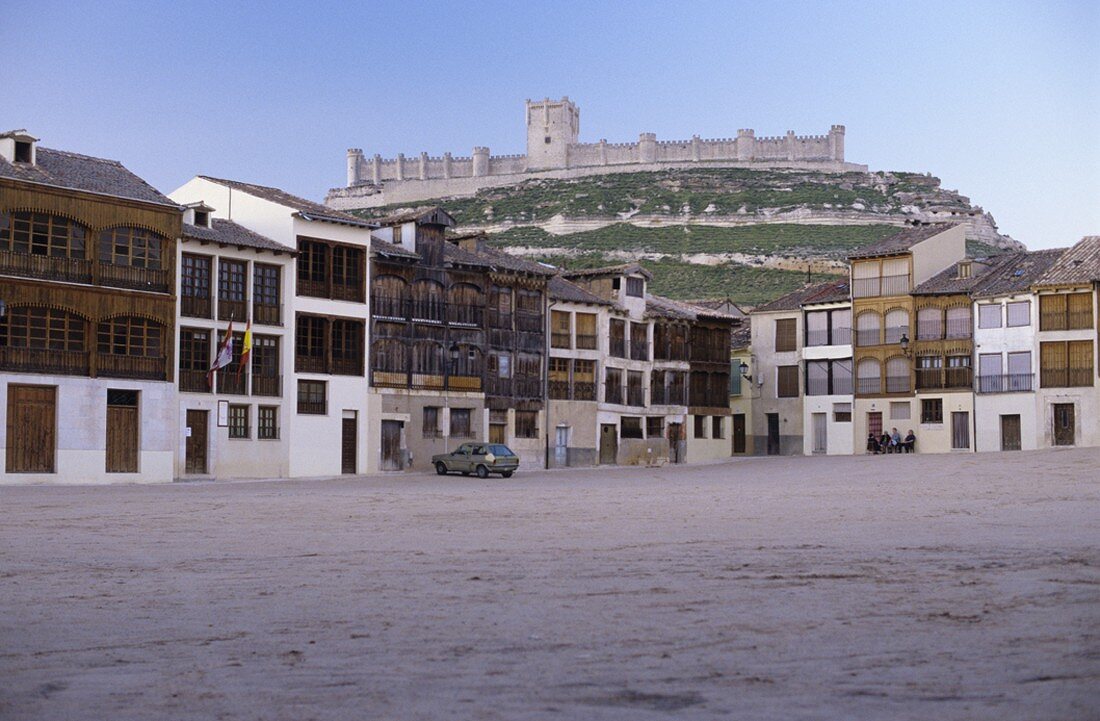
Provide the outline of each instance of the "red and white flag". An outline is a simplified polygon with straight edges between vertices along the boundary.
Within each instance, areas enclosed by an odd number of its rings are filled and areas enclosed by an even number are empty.
[[[213,383],[213,375],[215,371],[230,365],[233,357],[233,349],[232,320],[231,320],[217,355],[207,374],[208,387],[212,387]]]

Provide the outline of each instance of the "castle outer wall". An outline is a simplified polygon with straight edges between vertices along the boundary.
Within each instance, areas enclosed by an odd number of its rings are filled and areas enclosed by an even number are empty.
[[[735,138],[658,141],[654,133],[641,133],[637,143],[578,143],[579,110],[567,97],[559,101],[527,101],[527,155],[490,155],[488,147],[476,147],[470,157],[456,157],[448,153],[436,158],[422,152],[416,159],[403,156],[385,160],[378,154],[367,160],[360,148],[349,149],[347,157],[347,187],[332,189],[325,200],[329,206],[341,209],[371,207],[436,198],[472,195],[482,188],[511,185],[533,178],[572,178],[615,173],[703,167],[785,168],[837,172],[866,172],[868,166],[844,162],[844,126],[834,125],[826,135],[799,136],[790,131],[783,136],[757,138],[753,129],[741,129]]]

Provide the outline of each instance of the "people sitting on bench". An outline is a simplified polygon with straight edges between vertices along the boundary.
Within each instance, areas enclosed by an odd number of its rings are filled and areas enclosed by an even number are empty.
[[[916,437],[913,430],[911,428],[902,443],[902,446],[905,453],[911,453],[915,452],[915,447]]]

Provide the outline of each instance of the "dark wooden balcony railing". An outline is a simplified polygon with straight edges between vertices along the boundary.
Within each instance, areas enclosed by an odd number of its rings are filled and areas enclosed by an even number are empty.
[[[522,351],[536,353],[544,351],[545,336],[539,332],[518,332],[516,340],[518,349]]]
[[[252,396],[281,397],[281,376],[277,375],[272,376],[258,375],[253,375],[252,380]]]
[[[582,349],[593,350],[597,349],[597,336],[594,334],[585,334],[577,333],[575,337],[576,349]]]
[[[515,397],[531,399],[538,398],[542,398],[544,393],[543,384],[540,379],[534,378],[515,378],[513,384],[513,394]]]
[[[452,303],[446,304],[446,316],[448,323],[452,324],[481,327],[484,321],[484,307],[477,305],[471,305]]]
[[[108,377],[155,380],[166,380],[166,357],[152,357],[106,354],[97,354],[98,372],[100,376]]]
[[[442,323],[446,317],[446,310],[443,302],[410,301],[410,315],[413,320],[437,323]]]
[[[97,264],[96,272],[98,276],[99,283],[106,286],[166,293],[170,288],[168,271],[161,269],[151,269],[102,263]]]
[[[248,303],[244,300],[234,300],[218,298],[217,311],[218,320],[225,320],[223,321],[235,320],[239,322],[245,322],[247,318]]]
[[[85,351],[58,351],[43,349],[12,347],[0,347],[0,370],[20,372],[41,373],[53,373],[65,375],[89,375],[89,353]]]
[[[364,362],[362,357],[357,356],[348,358],[332,357],[332,373],[338,375],[344,375],[363,376]]]
[[[371,310],[372,316],[377,317],[406,320],[408,319],[408,304],[406,300],[398,296],[385,295],[381,294],[373,294],[371,297]]]
[[[295,371],[303,373],[326,373],[327,370],[324,356],[313,356],[296,354],[295,359]]]
[[[982,375],[976,376],[976,390],[978,394],[994,393],[1027,392],[1034,390],[1034,374],[1029,372],[1024,374]]]
[[[248,374],[243,372],[238,374],[235,367],[228,368],[217,372],[216,386],[218,394],[224,394],[245,395],[247,392],[247,386]]]
[[[296,291],[297,295],[324,298],[328,297],[328,283],[324,280],[316,280],[299,277],[297,280]]]
[[[517,311],[515,318],[517,330],[542,333],[544,332],[544,320],[542,314],[528,311]]]
[[[182,392],[189,392],[208,393],[213,391],[207,381],[207,371],[203,370],[185,369],[180,369],[178,373],[179,387]]]
[[[211,298],[208,296],[202,297],[185,295],[180,298],[180,311],[181,315],[186,317],[207,319],[211,318],[212,308]]]
[[[253,314],[252,318],[254,323],[267,325],[278,326],[282,325],[282,308],[281,304],[258,303],[252,305]]]
[[[490,309],[489,314],[489,324],[491,328],[506,329],[512,329],[513,325],[513,315],[509,312],[504,312],[494,309]]]
[[[370,382],[373,387],[382,387],[405,388],[409,387],[409,373],[406,371],[390,371],[373,369],[371,373],[371,378]]]
[[[973,384],[972,368],[968,367],[949,367],[944,369],[944,388],[951,389],[971,388]]]
[[[332,287],[332,298],[338,300],[361,302],[365,302],[365,294],[364,285],[361,281],[353,283],[343,283],[333,282]]]
[[[0,251],[0,273],[38,279],[80,283],[92,283],[92,262],[79,258],[63,258],[4,251]]]
[[[494,396],[512,396],[512,378],[488,377],[486,384],[486,394]]]

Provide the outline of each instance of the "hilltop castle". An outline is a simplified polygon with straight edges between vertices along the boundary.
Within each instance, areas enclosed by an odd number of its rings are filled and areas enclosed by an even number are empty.
[[[525,155],[490,155],[489,147],[477,146],[470,157],[459,157],[446,153],[441,157],[431,157],[424,151],[418,157],[385,159],[376,154],[369,159],[356,147],[347,151],[347,187],[330,190],[325,203],[339,209],[370,207],[435,198],[471,195],[481,188],[516,184],[532,177],[569,178],[608,173],[633,172],[689,167],[730,167],[810,169],[831,172],[865,172],[868,166],[844,162],[844,125],[833,125],[826,135],[800,136],[789,130],[784,136],[757,137],[752,129],[739,129],[735,138],[702,139],[697,135],[688,140],[658,141],[654,133],[641,133],[637,143],[579,143],[580,110],[567,96],[559,100],[526,101],[527,151]]]

